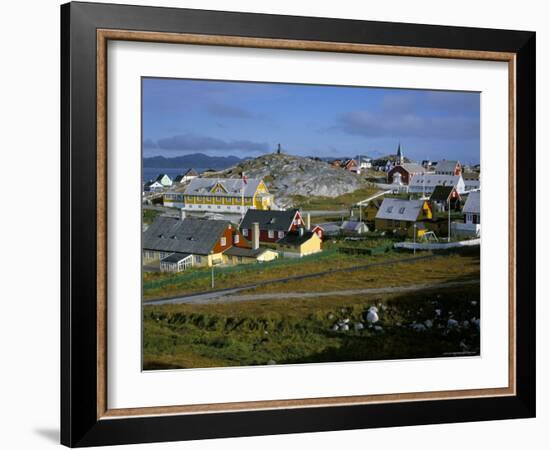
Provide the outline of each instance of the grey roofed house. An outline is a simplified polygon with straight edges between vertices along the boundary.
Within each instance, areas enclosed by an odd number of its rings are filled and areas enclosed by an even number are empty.
[[[259,223],[259,228],[262,230],[288,231],[292,225],[295,216],[298,210],[292,209],[282,211],[268,210],[261,210],[249,209],[246,213],[240,225],[240,229],[251,229],[253,223]]]
[[[454,172],[459,161],[455,160],[442,160],[437,163],[436,170],[436,172],[441,173],[454,173]]]
[[[222,236],[227,227],[231,225],[229,221],[210,220],[190,218],[181,219],[176,217],[158,216],[143,234],[142,243],[142,249],[148,250],[206,255],[210,253],[216,243]]]
[[[352,233],[356,233],[360,234],[364,233],[368,231],[368,227],[367,226],[364,222],[360,221],[355,221],[351,220],[349,221],[344,221],[341,226],[341,230],[344,232]]]
[[[419,174],[413,175],[409,181],[409,191],[418,192],[426,191],[431,192],[437,186],[454,186],[460,194],[464,191],[464,181],[461,175],[448,175],[440,174],[426,173],[424,174]]]
[[[385,198],[382,203],[376,215],[375,219],[384,219],[404,221],[416,221],[420,213],[424,203],[424,200],[408,200],[393,198]]]
[[[422,173],[426,172],[426,169],[422,166],[416,163],[404,163],[400,165],[400,166],[404,168],[407,172],[412,173]]]
[[[479,191],[475,191],[468,194],[468,197],[464,205],[462,213],[478,214],[479,216],[480,212],[480,193]]]
[[[224,179],[210,178],[193,178],[184,193],[187,195],[204,195],[227,196],[233,197],[242,194],[243,184],[243,180],[240,178],[228,178]],[[249,178],[245,184],[244,182],[244,197],[253,197],[262,180]],[[216,184],[220,184],[226,192],[211,192]]]

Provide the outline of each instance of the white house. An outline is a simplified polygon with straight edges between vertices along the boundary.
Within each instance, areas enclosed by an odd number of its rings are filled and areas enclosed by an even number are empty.
[[[153,180],[146,183],[145,184],[143,188],[144,193],[145,192],[156,192],[161,191],[164,187],[159,181]]]
[[[460,195],[465,191],[465,186],[464,181],[461,175],[447,175],[428,173],[414,174],[409,181],[408,190],[411,193],[420,193],[431,194],[437,186],[453,186]]]
[[[480,191],[476,191],[468,194],[468,197],[463,207],[464,223],[453,223],[453,233],[460,236],[479,237],[481,228],[480,221]]]
[[[184,173],[176,176],[173,183],[178,184],[185,183],[192,180],[193,179],[199,177],[199,174],[193,169],[189,169]]]

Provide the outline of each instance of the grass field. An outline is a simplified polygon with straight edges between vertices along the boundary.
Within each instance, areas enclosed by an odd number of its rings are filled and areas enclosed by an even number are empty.
[[[334,197],[312,196],[303,196],[297,195],[292,197],[294,207],[305,210],[314,210],[335,211],[348,209],[356,203],[369,197],[380,190],[374,186],[367,186],[353,192]]]
[[[325,297],[321,299],[295,299],[202,305],[174,305],[148,306],[143,309],[144,328],[143,339],[144,369],[159,369],[258,365],[438,357],[454,354],[479,354],[479,332],[475,322],[479,315],[479,285],[448,289],[435,287],[429,290],[405,294],[338,297]],[[365,320],[367,309],[375,304],[379,311],[379,321],[372,327]],[[335,330],[335,325],[345,323],[349,330],[341,327]],[[449,325],[448,319],[456,320],[456,324]]]
[[[318,254],[299,259],[287,258],[263,264],[240,265],[215,268],[215,288],[220,289],[237,287],[262,281],[324,271],[339,268],[351,267],[389,259],[399,259],[410,257],[410,254],[393,252],[378,256],[350,255],[339,253],[335,247]],[[211,289],[211,268],[199,268],[176,274],[143,272],[143,292],[145,300],[205,291]]]
[[[279,283],[241,291],[240,294],[245,294],[281,292],[326,292],[343,290],[411,285],[416,284],[434,284],[452,281],[462,281],[479,280],[480,272],[479,255],[478,248],[464,254],[449,254],[431,259],[408,263],[402,263],[372,267],[347,273],[335,273],[313,278]]]

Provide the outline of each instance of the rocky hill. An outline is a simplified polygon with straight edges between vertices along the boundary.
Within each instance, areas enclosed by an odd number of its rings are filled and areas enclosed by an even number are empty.
[[[250,178],[262,178],[266,183],[270,191],[275,197],[277,204],[281,207],[288,207],[293,205],[292,197],[296,195],[336,197],[357,190],[365,185],[361,177],[344,169],[333,167],[326,162],[313,160],[306,158],[284,154],[273,153],[242,162],[228,169],[207,175],[216,177],[235,178],[240,177],[243,171]]]

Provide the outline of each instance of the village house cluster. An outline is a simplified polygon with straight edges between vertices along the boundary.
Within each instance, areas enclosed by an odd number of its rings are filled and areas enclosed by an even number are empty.
[[[172,180],[168,175],[162,174],[144,185],[144,198],[150,203],[161,202],[164,207],[175,208],[180,211],[177,216],[159,215],[143,232],[143,262],[145,266],[166,272],[179,272],[194,267],[270,262],[279,258],[298,258],[323,251],[323,240],[336,236],[361,236],[373,231],[416,241],[439,236],[462,238],[476,238],[480,236],[480,176],[465,177],[461,163],[455,160],[425,161],[419,164],[406,160],[399,145],[396,155],[384,163],[385,181],[378,184],[380,192],[352,206],[348,218],[338,222],[312,224],[310,214],[294,209],[279,209],[264,180],[243,175],[239,178],[224,178],[206,177],[191,169]],[[382,171],[376,165],[380,163],[367,157],[329,162],[333,166],[359,174],[364,170]]]

